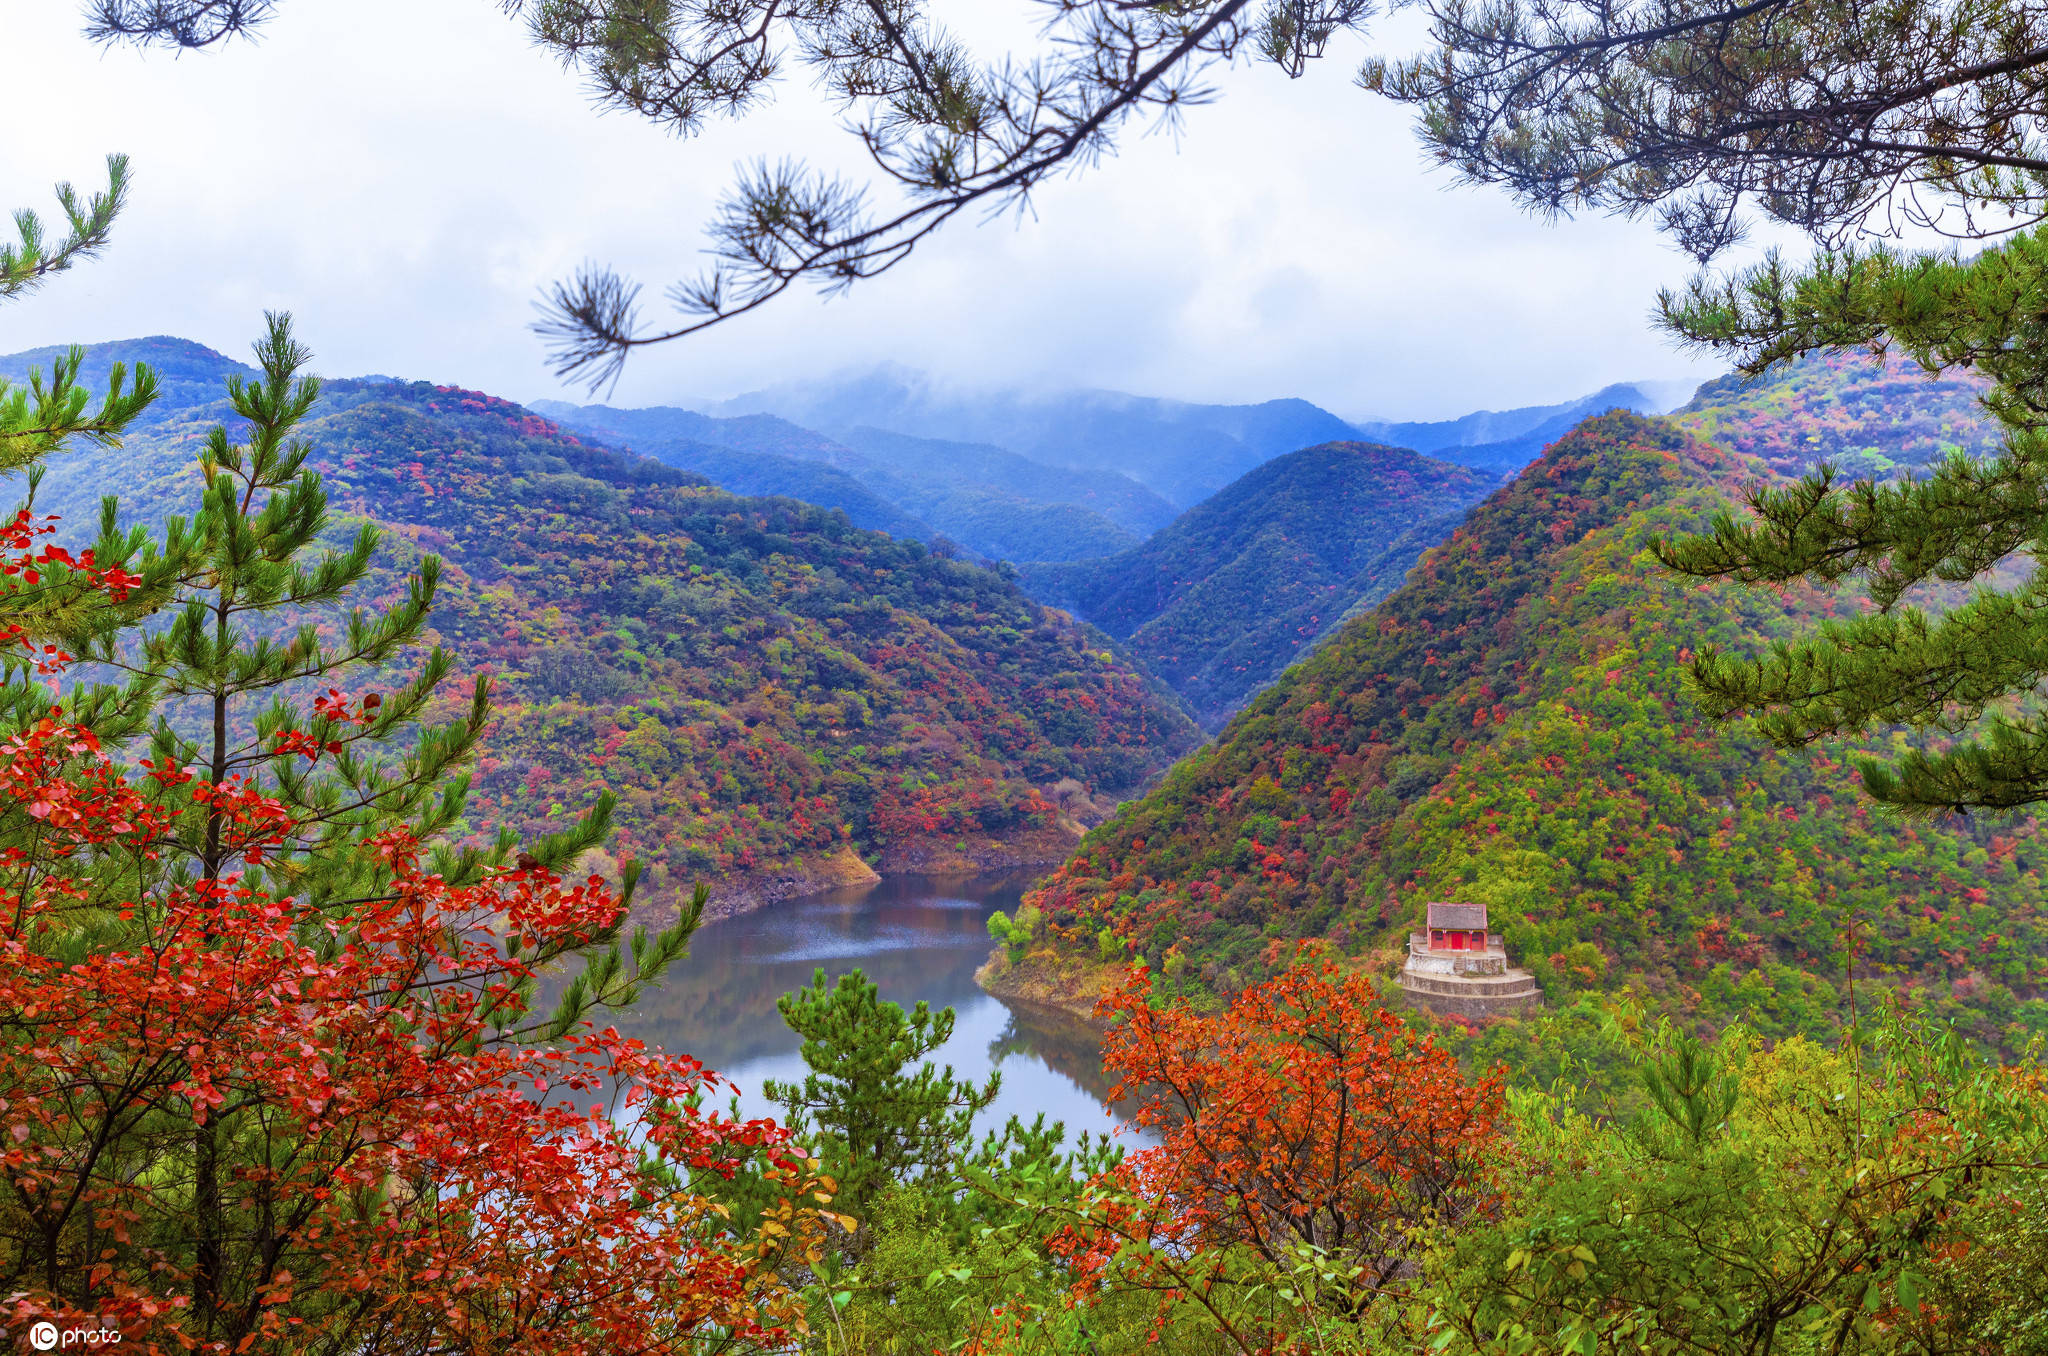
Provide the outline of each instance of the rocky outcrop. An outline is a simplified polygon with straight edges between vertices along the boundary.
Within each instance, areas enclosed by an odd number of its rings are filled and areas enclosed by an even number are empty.
[[[729,917],[797,898],[830,890],[877,883],[882,877],[848,844],[831,855],[803,863],[783,872],[759,873],[713,882],[705,915],[710,918]]]

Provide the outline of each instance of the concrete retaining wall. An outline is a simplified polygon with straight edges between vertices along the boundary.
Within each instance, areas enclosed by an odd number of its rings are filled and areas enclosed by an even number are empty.
[[[1485,1017],[1516,1014],[1540,1007],[1543,998],[1534,978],[1528,971],[1508,967],[1504,952],[1492,947],[1486,952],[1457,955],[1429,951],[1425,938],[1412,938],[1410,951],[1398,981],[1412,1002],[1437,1014]]]

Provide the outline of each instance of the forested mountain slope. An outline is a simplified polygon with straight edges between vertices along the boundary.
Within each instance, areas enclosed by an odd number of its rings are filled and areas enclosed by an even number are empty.
[[[1298,664],[1148,795],[1101,826],[1033,898],[1068,957],[1134,951],[1213,988],[1234,988],[1271,967],[1290,937],[1329,937],[1387,971],[1427,898],[1484,900],[1517,962],[1535,969],[1553,1005],[1580,991],[1635,990],[1655,1007],[1712,1025],[1747,1016],[1767,1035],[1824,1030],[1841,1018],[1849,919],[1866,1004],[1883,985],[2010,1049],[2048,1024],[2038,988],[2048,935],[2042,900],[2043,849],[2034,820],[1905,822],[1871,810],[1839,746],[1778,754],[1745,730],[1702,722],[1686,687],[1687,646],[1704,638],[1739,651],[1837,606],[1832,600],[1699,585],[1665,575],[1644,547],[1647,536],[1697,524],[1757,467],[1668,423],[1617,412],[1585,422],[1476,510],[1452,538],[1428,552],[1409,583]]]
[[[625,409],[542,401],[535,408],[573,430],[701,474],[736,492],[781,494],[847,510],[858,524],[930,542],[942,536],[982,557],[1017,560],[1069,560],[1109,554],[1139,540],[1127,521],[1145,529],[1171,518],[1172,508],[1126,476],[1045,466],[997,448],[975,447],[855,430],[844,443],[763,413],[721,418],[672,407]]]
[[[1998,448],[2000,432],[1978,402],[1987,385],[1966,375],[1931,378],[1911,362],[1894,356],[1879,364],[1862,353],[1809,355],[1750,381],[1733,374],[1703,385],[1692,402],[1672,414],[1679,423],[1732,450],[1758,457],[1777,473],[1797,474],[1826,459],[1848,476],[1882,476],[1927,464],[1955,448],[1978,455]]]
[[[657,896],[715,877],[733,898],[801,885],[850,849],[885,866],[943,859],[998,862],[1059,851],[1089,793],[1135,786],[1198,738],[1177,700],[1061,615],[1036,605],[998,574],[852,525],[842,514],[787,500],[738,498],[650,459],[586,445],[520,406],[479,393],[416,383],[336,381],[303,429],[338,516],[367,516],[390,529],[379,587],[394,588],[409,560],[431,551],[449,565],[431,626],[467,668],[498,675],[500,716],[470,802],[472,826],[537,828],[611,790],[622,800],[615,851],[651,862]],[[118,489],[134,518],[187,510],[193,501],[189,463],[220,407],[165,399],[149,428],[115,453],[83,452],[55,462],[42,502],[76,520],[104,489]]]
[[[104,389],[105,377],[112,363],[147,364],[156,376],[162,395],[138,420],[144,427],[177,419],[191,407],[224,401],[223,382],[229,374],[249,378],[257,375],[254,368],[192,341],[168,335],[88,345],[84,373],[94,389]],[[0,378],[16,383],[25,382],[32,370],[50,371],[54,362],[67,354],[70,346],[50,346],[0,356]]]
[[[1357,610],[1375,603],[1398,585],[1425,549],[1448,536],[1468,507],[1494,486],[1494,477],[1399,449],[1360,442],[1333,442],[1283,455],[1265,463],[1197,506],[1141,546],[1101,561],[1025,566],[1020,577],[1035,597],[1072,610],[1128,644],[1149,669],[1179,691],[1212,728]]]

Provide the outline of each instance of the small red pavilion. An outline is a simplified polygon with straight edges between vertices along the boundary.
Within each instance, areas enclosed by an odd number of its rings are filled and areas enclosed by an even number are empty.
[[[1427,903],[1427,926],[1430,951],[1483,951],[1487,949],[1488,917],[1486,905],[1431,901]]]

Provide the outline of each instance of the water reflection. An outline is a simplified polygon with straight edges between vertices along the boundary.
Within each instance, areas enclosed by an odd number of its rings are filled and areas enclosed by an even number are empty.
[[[991,949],[985,920],[998,909],[1014,911],[1035,874],[1014,873],[970,878],[891,877],[877,885],[824,894],[704,925],[692,941],[691,954],[631,1012],[613,1019],[624,1033],[697,1058],[741,1087],[743,1108],[755,1115],[772,1110],[760,1096],[763,1079],[799,1080],[804,1072],[796,1037],[783,1025],[774,1003],[784,993],[807,984],[818,967],[833,977],[859,967],[886,998],[909,1006],[919,999],[957,1011],[954,1035],[935,1057],[966,1078],[981,1080],[994,1068],[1002,1073],[1002,1091],[979,1124],[997,1127],[1013,1113],[1028,1120],[1040,1112],[1066,1123],[1070,1132],[1107,1130],[1119,1121],[1100,1101],[1107,1089],[1093,1032],[1065,1014],[1011,1008],[980,990],[972,976]]]

